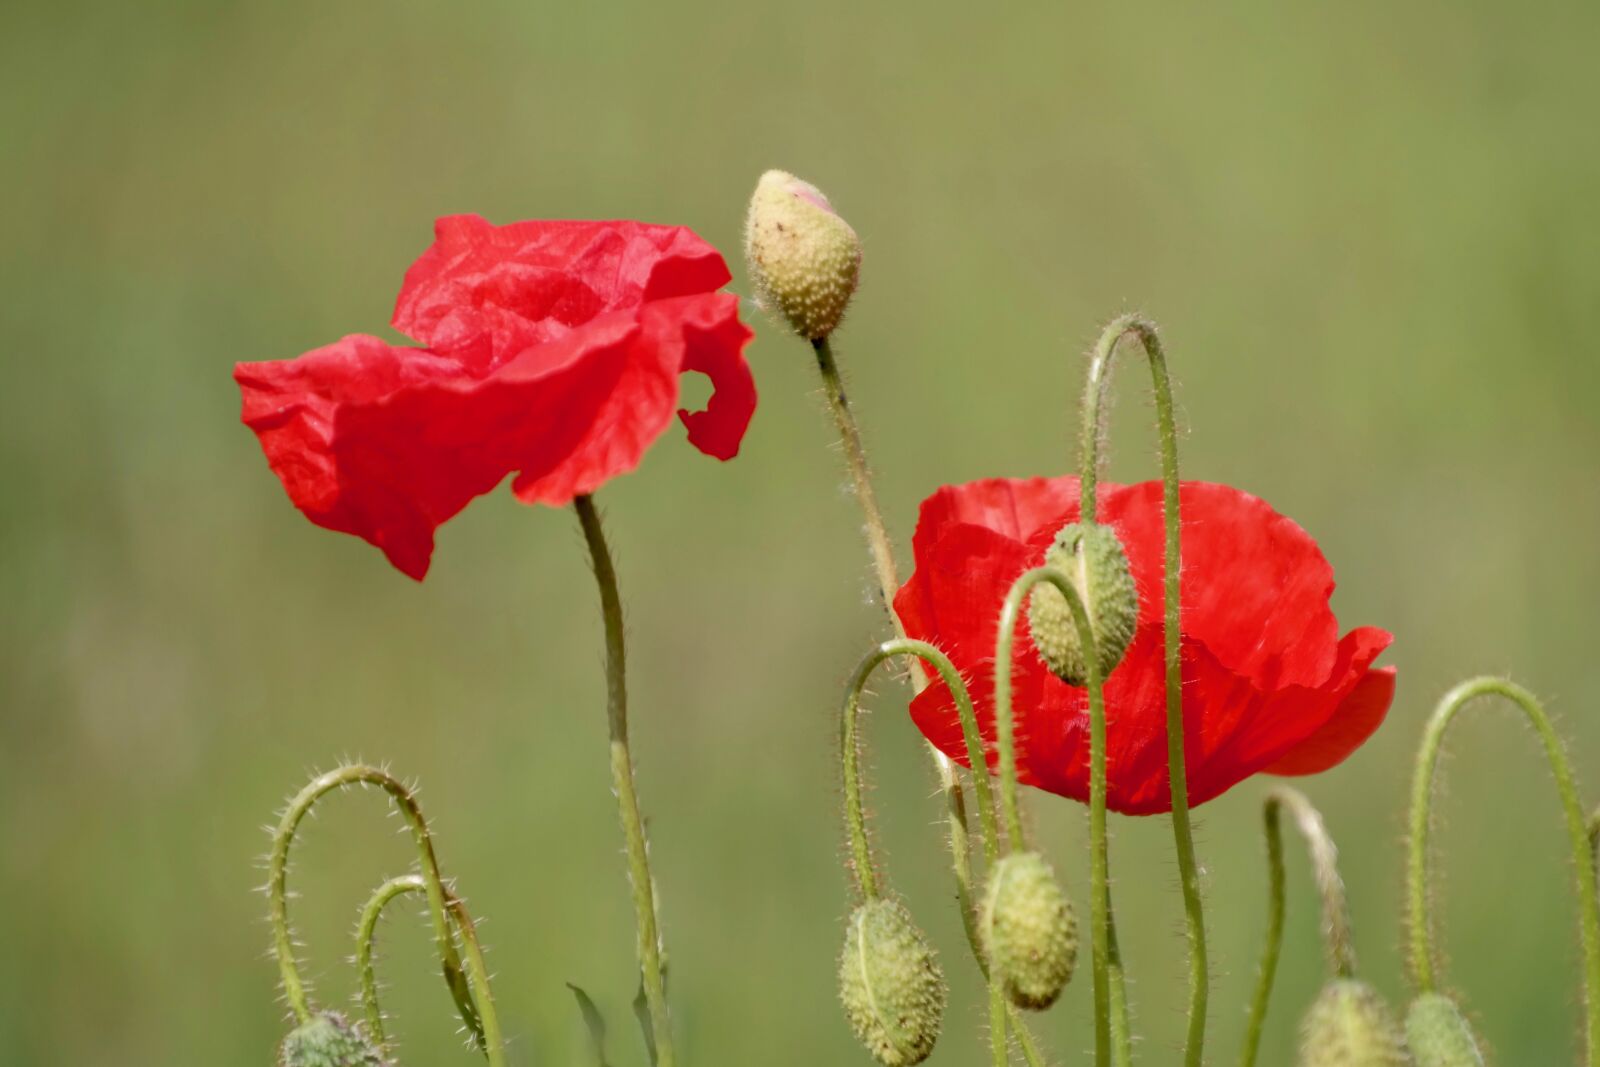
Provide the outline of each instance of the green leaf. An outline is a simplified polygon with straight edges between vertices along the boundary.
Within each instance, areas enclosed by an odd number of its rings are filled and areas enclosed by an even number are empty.
[[[595,1067],[609,1067],[605,1054],[606,1024],[595,1002],[581,987],[569,982],[567,986],[573,993],[576,999],[590,1038],[590,1050]]]
[[[641,1029],[651,1067],[657,1067],[658,1056],[644,984],[642,978],[632,1005],[633,1011]]]

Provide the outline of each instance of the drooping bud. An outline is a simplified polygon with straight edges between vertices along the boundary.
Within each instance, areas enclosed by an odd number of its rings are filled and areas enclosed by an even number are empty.
[[[1399,1024],[1389,1007],[1372,987],[1353,979],[1336,979],[1325,986],[1303,1022],[1299,1067],[1414,1067]]]
[[[940,1031],[947,996],[943,975],[934,951],[906,909],[897,901],[876,898],[857,907],[850,917],[839,965],[841,1000],[856,1036],[880,1063],[888,1067],[907,1067],[922,1062],[932,1051]]]
[[[336,1012],[321,1012],[289,1034],[280,1048],[280,1067],[389,1067],[389,1063],[358,1026],[353,1026]]]
[[[1037,851],[1009,854],[998,861],[990,877],[981,914],[981,935],[993,978],[1001,982],[1006,996],[1020,1008],[1043,1011],[1054,1003],[1072,976],[1078,947],[1075,912],[1047,861]]]
[[[814,186],[782,170],[770,170],[761,177],[751,200],[746,224],[745,245],[747,264],[762,306],[783,315],[803,339],[815,341],[828,336],[837,327],[857,286],[862,248],[855,230],[834,211],[826,197]]]
[[[1071,523],[1061,528],[1046,555],[1044,564],[1063,572],[1082,598],[1094,637],[1102,680],[1120,663],[1135,633],[1140,603],[1128,560],[1114,529],[1107,525]],[[1033,588],[1029,608],[1030,631],[1035,644],[1049,669],[1071,685],[1080,686],[1087,684],[1087,666],[1074,615],[1066,597],[1054,586],[1043,582]]]
[[[1426,993],[1413,1002],[1407,1014],[1406,1027],[1407,1040],[1417,1067],[1483,1067],[1484,1060],[1470,1026],[1452,1000],[1439,993]]]

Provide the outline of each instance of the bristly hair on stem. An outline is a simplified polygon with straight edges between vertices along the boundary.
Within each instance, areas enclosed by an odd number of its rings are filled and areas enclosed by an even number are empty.
[[[318,801],[329,793],[356,785],[375,786],[387,793],[408,824],[418,855],[422,889],[425,893],[444,978],[474,1044],[484,1052],[493,1067],[500,1067],[504,1062],[497,1022],[493,1041],[488,1033],[491,1027],[474,995],[459,953],[450,911],[452,897],[441,874],[429,829],[413,790],[381,768],[360,764],[348,764],[314,778],[290,800],[275,832],[269,862],[268,898],[275,953],[286,998],[301,1024],[311,1020],[312,1010],[294,951],[294,942],[288,918],[288,862],[297,828]],[[486,977],[481,992],[491,1011]]]
[[[1576,784],[1565,749],[1543,705],[1531,692],[1504,678],[1481,677],[1461,683],[1444,695],[1429,720],[1416,758],[1408,824],[1408,962],[1413,985],[1419,994],[1437,993],[1440,982],[1429,889],[1429,844],[1433,783],[1444,736],[1460,710],[1482,697],[1499,696],[1518,708],[1543,745],[1562,808],[1572,862],[1584,963],[1585,1063],[1590,1067],[1600,1067],[1600,901],[1596,894],[1596,874],[1591,841],[1591,825],[1581,808]]]
[[[386,1035],[375,965],[377,928],[384,909],[401,895],[427,892],[427,881],[416,873],[388,879],[376,889],[362,910],[357,928],[355,961],[360,983],[360,994],[369,1036],[385,1053],[392,1052]],[[488,1045],[499,1050],[504,1043],[493,999],[489,972],[478,941],[475,927],[463,902],[452,894],[446,900],[453,924],[466,946],[466,965]]]
[[[1268,860],[1268,925],[1240,1061],[1241,1067],[1255,1067],[1281,952],[1286,906],[1285,872],[1280,813],[1286,807],[1306,843],[1322,907],[1322,930],[1329,968],[1335,978],[1344,979],[1354,977],[1355,960],[1348,909],[1343,884],[1337,868],[1337,849],[1327,832],[1320,814],[1303,794],[1287,786],[1272,789],[1263,804],[1263,818]]]
[[[1130,335],[1137,338],[1148,359],[1156,405],[1161,457],[1165,538],[1163,587],[1165,605],[1164,626],[1168,751],[1173,833],[1183,895],[1190,960],[1190,1001],[1185,1053],[1185,1067],[1202,1067],[1209,995],[1209,968],[1201,886],[1188,802],[1182,709],[1181,645],[1181,507],[1176,424],[1171,383],[1164,351],[1154,322],[1134,313],[1115,318],[1103,331],[1091,355],[1082,402],[1081,435],[1080,513],[1083,524],[1095,522],[1101,443],[1106,434],[1105,396],[1109,389],[1110,374],[1121,341]]]

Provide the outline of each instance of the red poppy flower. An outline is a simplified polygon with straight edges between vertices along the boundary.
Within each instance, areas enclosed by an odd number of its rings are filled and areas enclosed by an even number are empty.
[[[1321,772],[1341,762],[1378,728],[1393,698],[1394,670],[1370,667],[1392,638],[1379,628],[1359,627],[1341,638],[1328,599],[1334,585],[1331,568],[1307,532],[1254,496],[1226,486],[1190,481],[1182,485],[1182,660],[1185,748],[1190,804],[1204,803],[1257,772],[1298,775]],[[940,646],[969,679],[984,736],[993,739],[993,665],[1000,609],[1012,582],[1042,562],[1056,531],[1079,516],[1077,478],[990,480],[942,488],[923,503],[914,541],[916,571],[896,596],[895,607],[910,634]],[[1165,708],[1162,485],[1148,482],[1127,487],[1101,483],[1098,521],[1114,526],[1127,552],[1140,599],[1139,623],[1128,653],[1106,681],[1108,807],[1131,815],[1170,811]],[[1052,675],[1033,646],[1023,611],[1014,646],[1014,704],[1019,776],[1023,782],[1082,801],[1087,799],[1089,732],[1086,692]],[[960,763],[968,759],[949,690],[937,682],[912,702],[913,720],[933,744]]]
[[[757,403],[754,382],[741,352],[752,333],[738,320],[736,296],[719,290],[731,279],[721,255],[688,229],[631,222],[529,221],[498,227],[471,215],[438,219],[435,242],[407,272],[391,324],[425,347],[397,347],[373,336],[354,335],[291,360],[236,365],[244,416],[295,505],[318,525],[360,536],[383,550],[397,568],[419,581],[427,571],[436,528],[515,471],[514,492],[523,502],[562,506],[632,468],[672,420],[681,373],[698,370],[709,377],[715,390],[704,412],[678,411],[693,446],[721,460],[734,456]]]

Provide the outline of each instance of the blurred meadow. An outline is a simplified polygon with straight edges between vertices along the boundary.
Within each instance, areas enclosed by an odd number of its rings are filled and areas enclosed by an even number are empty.
[[[1400,692],[1386,728],[1342,768],[1303,783],[1340,843],[1365,976],[1400,1001],[1402,827],[1411,756],[1428,709],[1447,686],[1472,673],[1505,671],[1551,700],[1590,792],[1599,801],[1600,355],[1591,333],[1600,295],[1599,6],[1582,2],[1115,5],[517,3],[13,1],[0,16],[0,190],[4,195],[0,500],[0,1060],[13,1065],[268,1064],[285,1027],[263,921],[262,826],[311,770],[357,754],[419,779],[444,863],[482,921],[516,1065],[581,1063],[584,1038],[566,981],[589,988],[610,1018],[615,1063],[643,1062],[631,1017],[633,929],[608,781],[596,602],[573,516],[491,494],[445,526],[427,583],[408,582],[362,541],[313,528],[288,503],[238,416],[233,361],[286,357],[354,331],[383,333],[403,269],[429,243],[434,216],[627,217],[689,225],[723,249],[748,294],[739,248],[744,204],[761,170],[782,166],[818,183],[865,239],[864,286],[837,341],[897,536],[908,541],[918,500],[941,483],[1069,466],[1082,350],[1115,312],[1142,309],[1162,324],[1180,389],[1185,473],[1257,492],[1312,531],[1337,569],[1340,624],[1391,628]],[[630,611],[635,750],[663,904],[683,1058],[695,1063],[866,1064],[835,1004],[834,954],[846,908],[833,729],[843,679],[884,625],[869,600],[867,560],[806,347],[763,320],[749,353],[763,398],[741,456],[724,467],[686,448],[676,426],[634,473],[602,492]],[[1538,747],[1508,712],[1479,712],[1454,734],[1441,803],[1442,915],[1452,977],[1502,1064],[1549,1066],[1575,1058],[1579,969],[1563,832]],[[984,1011],[951,898],[934,784],[898,686],[883,683],[869,725],[879,829],[892,876],[944,953],[953,999],[935,1065],[978,1062]],[[328,802],[295,851],[296,923],[324,1002],[348,1002],[353,921],[368,890],[412,859],[376,794]],[[1180,905],[1166,819],[1114,819],[1112,865],[1143,1063],[1175,1062],[1184,1000]],[[1211,1062],[1234,1060],[1262,934],[1265,881],[1257,779],[1198,811],[1215,959]],[[386,923],[382,969],[405,1063],[468,1063],[415,906]],[[1297,1019],[1322,979],[1313,894],[1295,842],[1286,950],[1262,1062],[1289,1062]],[[1112,478],[1155,475],[1148,388],[1131,366],[1121,379]],[[1038,837],[1087,908],[1085,821],[1076,804],[1030,796]],[[1084,1064],[1092,1041],[1087,972],[1037,1027],[1060,1064]]]

